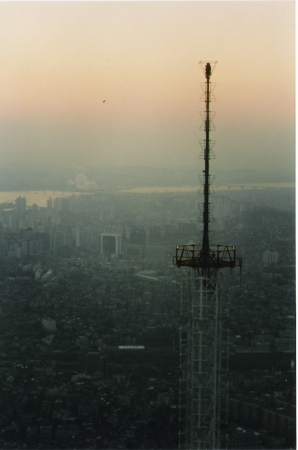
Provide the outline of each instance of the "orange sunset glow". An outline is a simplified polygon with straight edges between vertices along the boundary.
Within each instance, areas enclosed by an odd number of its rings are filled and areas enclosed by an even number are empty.
[[[271,158],[270,167],[292,168],[294,157],[295,100],[294,15],[294,2],[290,1],[262,2],[17,2],[0,4],[0,29],[2,70],[0,78],[1,160],[13,161],[36,157],[40,164],[46,164],[50,158],[60,158],[64,163],[73,162],[106,165],[125,165],[192,166],[196,164],[199,148],[202,103],[200,83],[205,81],[199,64],[201,60],[219,61],[211,80],[217,84],[214,93],[217,100],[211,108],[216,112],[214,137],[220,150],[221,166],[239,168],[247,165],[269,171],[265,161]],[[262,155],[255,161],[256,154]]]

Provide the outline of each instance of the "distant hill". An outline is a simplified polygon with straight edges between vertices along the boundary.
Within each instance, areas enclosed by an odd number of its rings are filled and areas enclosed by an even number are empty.
[[[175,168],[159,167],[150,166],[106,167],[87,166],[81,173],[70,167],[64,167],[57,165],[48,165],[42,166],[28,166],[24,167],[15,165],[7,167],[0,167],[0,191],[25,190],[67,190],[71,185],[74,186],[78,177],[84,178],[86,189],[91,188],[97,185],[98,189],[128,189],[140,187],[169,186],[199,186],[200,182],[198,177],[202,174],[199,169],[180,167]],[[222,170],[216,174],[214,184],[221,185],[219,184],[271,183],[294,182],[295,178],[294,166],[291,171],[280,170],[276,171],[268,170],[250,170],[245,168],[238,170]]]

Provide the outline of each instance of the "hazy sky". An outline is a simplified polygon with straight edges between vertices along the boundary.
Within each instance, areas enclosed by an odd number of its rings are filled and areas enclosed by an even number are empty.
[[[1,141],[0,162],[1,166],[18,161],[25,165],[34,160],[36,165],[43,165],[56,160],[64,164],[180,166],[193,167],[199,163],[200,146],[198,141],[205,137],[200,128],[204,104],[200,101],[204,76],[199,64],[200,60],[218,61],[211,80],[217,84],[214,92],[217,101],[211,107],[216,113],[214,121],[216,128],[211,137],[217,141],[214,148],[216,172],[221,167],[273,170],[290,170],[294,163],[295,99],[295,6],[294,1],[239,2],[0,2],[0,15],[1,68],[0,75],[0,131]]]

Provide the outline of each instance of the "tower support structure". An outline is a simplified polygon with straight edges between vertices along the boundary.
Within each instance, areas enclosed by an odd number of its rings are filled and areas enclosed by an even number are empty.
[[[218,277],[217,269],[212,269],[202,270],[193,271],[192,281],[193,285],[192,288],[191,311],[189,329],[189,343],[190,347],[189,370],[189,385],[187,389],[189,397],[189,422],[188,440],[191,448],[218,448],[219,431],[217,418],[219,407],[219,376],[218,331],[218,312],[219,304],[217,276]]]
[[[219,270],[225,268],[233,268],[241,265],[241,259],[236,257],[236,250],[234,246],[219,245],[210,245],[209,238],[209,224],[211,220],[211,206],[209,199],[212,177],[209,172],[209,162],[214,156],[212,149],[215,142],[210,140],[210,131],[214,128],[212,121],[214,114],[210,110],[210,102],[214,99],[213,94],[214,85],[209,82],[216,62],[199,63],[204,70],[206,80],[204,87],[203,100],[207,109],[202,113],[205,138],[201,143],[202,151],[201,157],[204,161],[204,169],[201,177],[203,196],[203,203],[200,208],[202,212],[203,230],[201,244],[195,244],[177,245],[173,262],[178,268],[191,268],[191,273],[188,279],[189,283],[185,292],[187,297],[183,300],[184,308],[184,324],[180,331],[181,343],[186,342],[181,351],[180,364],[181,369],[180,388],[180,415],[182,427],[180,431],[179,448],[206,450],[215,450],[220,448],[220,384],[221,362],[221,302],[219,292]]]

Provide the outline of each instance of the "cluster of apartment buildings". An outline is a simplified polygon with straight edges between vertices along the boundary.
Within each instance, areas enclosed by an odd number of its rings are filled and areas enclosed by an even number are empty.
[[[86,195],[50,200],[45,208],[27,207],[25,198],[18,198],[14,204],[3,206],[0,213],[0,321],[2,332],[0,343],[0,378],[1,382],[0,409],[0,448],[72,448],[74,443],[77,448],[176,448],[179,440],[179,329],[181,318],[180,271],[171,263],[176,244],[200,240],[196,205],[185,195],[160,195],[152,197],[104,194],[98,196]],[[288,448],[293,442],[293,429],[295,393],[295,290],[293,218],[263,210],[261,214],[250,207],[225,201],[214,225],[214,242],[235,245],[244,260],[242,275],[235,271],[224,274],[222,282],[223,310],[223,353],[229,357],[229,373],[223,381],[223,412],[230,425],[223,429],[228,448]],[[266,252],[279,255],[269,262]],[[224,381],[229,381],[229,396],[224,389]]]
[[[142,206],[142,201],[138,196],[132,200],[128,198],[134,194],[110,195],[72,195],[68,197],[48,199],[46,207],[38,207],[35,203],[27,208],[26,197],[17,197],[14,203],[3,204],[0,213],[0,254],[12,257],[23,258],[30,256],[40,256],[51,255],[68,257],[77,255],[81,252],[97,254],[110,253],[108,241],[117,256],[125,251],[126,258],[145,259],[166,259],[171,251],[171,244],[175,237],[196,236],[198,214],[184,195],[175,196],[171,201],[161,200],[162,195],[150,204],[146,202]],[[228,217],[238,209],[235,204],[229,198],[219,197],[216,202],[214,217]],[[194,218],[185,220],[187,206]]]

